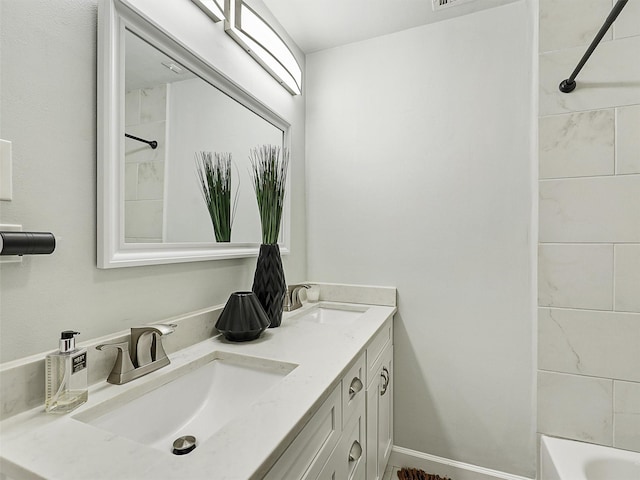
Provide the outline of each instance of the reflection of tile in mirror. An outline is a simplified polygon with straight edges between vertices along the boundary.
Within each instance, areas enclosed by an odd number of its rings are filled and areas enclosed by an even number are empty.
[[[128,126],[132,125],[136,125],[140,123],[140,89],[130,91],[126,92],[125,97],[125,125]]]
[[[138,173],[138,164],[136,163],[125,164],[125,201],[134,200],[138,199],[137,195]]]
[[[140,200],[162,200],[164,189],[164,162],[146,162],[138,164],[137,183],[137,198]]]
[[[166,120],[166,95],[167,89],[165,84],[154,87],[141,89],[140,92],[140,123],[144,123],[164,121]]]

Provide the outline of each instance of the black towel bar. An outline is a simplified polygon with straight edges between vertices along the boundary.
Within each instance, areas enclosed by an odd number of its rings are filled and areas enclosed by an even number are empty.
[[[592,42],[576,67],[569,78],[562,81],[559,86],[559,90],[564,93],[569,93],[576,88],[575,78],[583,67],[610,27],[616,19],[629,0],[618,0]]]

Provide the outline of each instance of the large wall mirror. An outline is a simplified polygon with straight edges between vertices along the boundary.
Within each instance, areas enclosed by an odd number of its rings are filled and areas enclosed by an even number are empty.
[[[194,54],[184,45],[126,6],[126,0],[105,0],[101,5],[100,16],[98,86],[99,143],[98,148],[98,267],[107,268],[256,256],[260,241],[260,223],[250,172],[249,150],[264,144],[288,147],[289,124]],[[200,152],[224,152],[232,155],[232,195],[237,203],[230,242],[216,242],[213,227],[203,198],[196,167],[196,155]],[[289,229],[289,205],[285,205],[280,243],[283,252],[287,252]]]

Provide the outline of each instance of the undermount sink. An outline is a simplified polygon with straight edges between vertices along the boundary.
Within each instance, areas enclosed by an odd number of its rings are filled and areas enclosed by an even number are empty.
[[[350,324],[362,316],[368,309],[363,307],[325,305],[321,304],[308,310],[300,316],[296,318],[301,321],[308,321],[320,324],[337,325],[341,325],[342,326]]]
[[[242,415],[245,409],[257,400],[260,395],[278,383],[297,366],[293,364],[233,354],[214,352],[199,362],[204,364],[194,369],[186,367],[189,371],[181,374],[179,369],[171,373],[169,381],[161,378],[158,386],[141,386],[142,392],[129,392],[75,416],[75,419],[156,449],[172,453],[174,440],[187,435],[196,437],[197,444],[204,442],[232,420]]]

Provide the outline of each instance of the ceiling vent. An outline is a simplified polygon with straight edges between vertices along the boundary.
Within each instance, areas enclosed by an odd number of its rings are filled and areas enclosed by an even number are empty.
[[[468,3],[475,0],[432,0],[432,6],[434,11],[436,11],[447,8],[463,4]]]

